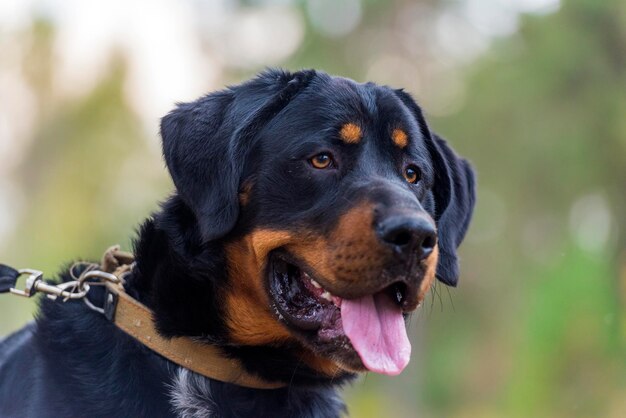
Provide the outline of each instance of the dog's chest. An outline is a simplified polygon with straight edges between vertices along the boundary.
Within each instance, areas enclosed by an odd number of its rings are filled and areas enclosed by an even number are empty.
[[[177,368],[169,390],[170,404],[175,415],[182,418],[228,418],[232,417],[279,418],[285,417],[318,418],[327,418],[340,417],[345,410],[345,406],[336,390],[329,388],[301,388],[293,387],[278,391],[272,390],[261,390],[238,387],[211,380],[183,368]]]
[[[205,378],[182,368],[179,368],[171,386],[170,395],[171,402],[175,411],[180,418],[213,418],[219,416],[213,396],[211,392],[211,382]]]

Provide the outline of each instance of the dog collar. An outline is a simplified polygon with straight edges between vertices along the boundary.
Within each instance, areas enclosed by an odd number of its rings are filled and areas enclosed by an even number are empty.
[[[116,277],[117,281],[110,280],[104,282],[106,289],[103,311],[106,317],[120,329],[148,348],[176,364],[208,378],[241,386],[259,389],[274,389],[286,386],[282,383],[269,382],[259,378],[245,371],[238,360],[225,356],[217,347],[204,343],[189,337],[179,337],[165,338],[158,333],[153,317],[153,313],[149,308],[132,297],[123,288],[124,276],[130,272],[134,263],[134,258],[131,254],[120,251],[118,245],[110,248],[105,252],[101,264],[102,269]]]
[[[153,351],[182,367],[209,378],[246,387],[260,389],[273,389],[285,386],[284,384],[268,382],[247,373],[236,359],[228,358],[216,347],[200,342],[188,337],[182,337],[164,338],[157,332],[153,318],[152,311],[126,293],[121,285],[107,282],[105,298],[105,315],[120,329]]]
[[[106,250],[100,265],[85,263],[77,263],[88,267],[76,278],[73,265],[69,272],[75,280],[54,285],[46,283],[41,272],[29,269],[17,270],[0,264],[0,293],[7,291],[21,296],[30,297],[38,292],[45,293],[50,299],[67,301],[82,299],[91,309],[101,313],[118,328],[151,350],[178,365],[208,378],[245,387],[259,389],[275,389],[286,386],[284,383],[266,381],[246,371],[238,360],[226,356],[218,347],[207,344],[190,337],[180,337],[166,338],[159,334],[155,324],[153,312],[146,306],[129,295],[125,290],[123,285],[125,276],[130,273],[134,264],[134,258],[132,254],[120,251],[117,245]],[[87,296],[90,286],[105,286],[104,307],[96,307]],[[25,290],[16,290],[15,285],[18,277],[25,274],[29,276],[26,280]]]

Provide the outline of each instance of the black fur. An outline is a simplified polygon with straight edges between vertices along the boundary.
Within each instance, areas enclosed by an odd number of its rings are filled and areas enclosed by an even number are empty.
[[[158,329],[164,336],[192,336],[221,348],[225,354],[241,361],[248,371],[269,380],[290,383],[284,390],[253,390],[206,379],[206,406],[219,417],[338,417],[345,408],[334,391],[353,376],[326,377],[303,364],[298,343],[256,347],[233,344],[224,322],[226,313],[222,300],[230,280],[224,252],[225,244],[243,236],[255,227],[331,230],[339,214],[364,196],[389,204],[405,204],[425,209],[437,222],[440,257],[436,276],[445,284],[456,285],[459,273],[456,251],[467,229],[474,204],[474,175],[467,162],[457,157],[443,140],[430,131],[417,104],[406,93],[370,84],[359,84],[311,70],[293,73],[271,70],[250,81],[204,97],[192,103],[181,104],[161,121],[164,157],[177,191],[141,228],[135,250],[137,264],[127,283],[127,291],[153,310]],[[142,346],[80,302],[59,303],[43,299],[37,321],[0,343],[0,416],[17,417],[157,417],[176,416],[170,394],[179,368]],[[388,125],[401,124],[413,141],[407,154],[422,170],[422,182],[409,188],[397,168],[405,156],[388,142]],[[302,167],[307,157],[329,147],[336,149],[343,166],[336,175],[313,175]],[[337,128],[346,122],[361,122],[369,141],[362,148],[336,143]],[[250,204],[241,208],[238,195],[247,182],[252,184]],[[92,294],[95,304],[103,295]]]
[[[192,103],[181,104],[161,120],[161,129],[165,159],[179,194],[194,212],[198,220],[203,240],[208,241],[221,237],[233,229],[238,215],[237,194],[242,173],[245,169],[244,163],[253,148],[251,143],[260,128],[283,108],[301,90],[306,87],[315,73],[311,71],[304,71],[293,75],[281,72],[269,71],[253,80],[230,89],[210,94]]]

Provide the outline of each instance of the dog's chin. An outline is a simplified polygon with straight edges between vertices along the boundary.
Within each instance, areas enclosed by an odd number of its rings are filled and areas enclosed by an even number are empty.
[[[346,334],[342,322],[341,306],[344,299],[339,295],[334,295],[322,286],[323,279],[314,276],[312,272],[306,270],[296,258],[284,251],[274,251],[270,256],[268,262],[268,283],[269,292],[278,320],[284,323],[296,337],[301,342],[319,356],[333,361],[338,366],[348,372],[364,372],[368,370]],[[383,293],[400,306],[402,302],[402,289],[396,284],[376,292]]]

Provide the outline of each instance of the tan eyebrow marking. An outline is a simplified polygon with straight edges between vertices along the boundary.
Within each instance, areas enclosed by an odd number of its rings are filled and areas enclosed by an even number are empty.
[[[395,145],[403,149],[404,148],[408,145],[408,137],[406,133],[401,129],[394,129],[391,138]]]
[[[361,140],[362,136],[362,132],[361,128],[357,125],[353,123],[347,123],[342,126],[340,132],[340,136],[343,142],[350,144],[356,144]]]

